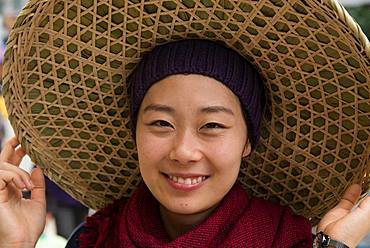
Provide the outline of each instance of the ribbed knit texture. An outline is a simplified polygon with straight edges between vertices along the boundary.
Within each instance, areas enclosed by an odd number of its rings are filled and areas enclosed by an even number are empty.
[[[256,146],[258,141],[260,130],[262,115],[265,104],[265,95],[263,84],[257,72],[249,62],[236,52],[217,43],[211,41],[191,39],[173,42],[158,46],[149,53],[143,56],[141,61],[129,77],[128,82],[130,86],[129,93],[131,96],[131,110],[132,132],[134,136],[139,108],[146,93],[152,85],[168,76],[176,74],[199,74],[213,78],[221,82],[225,85],[239,98],[245,114],[248,130],[248,136],[252,145],[253,150]]]
[[[92,247],[106,248],[156,247],[186,248],[191,247],[242,247],[253,248],[312,247],[311,225],[307,219],[293,214],[290,209],[255,198],[249,199],[241,186],[236,184],[224,198],[220,204],[209,217],[193,229],[171,241],[167,234],[160,218],[159,204],[143,183],[126,204],[123,200],[119,200],[88,218],[85,226],[85,230],[80,236],[79,247],[83,248]]]

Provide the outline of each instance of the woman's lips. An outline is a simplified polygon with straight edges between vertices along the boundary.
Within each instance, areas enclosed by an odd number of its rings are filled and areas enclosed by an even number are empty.
[[[194,190],[202,186],[206,180],[207,180],[208,176],[198,175],[170,175],[162,173],[166,176],[167,180],[172,187],[179,190],[185,191],[189,191]]]
[[[199,183],[200,183],[206,179],[206,177],[205,176],[189,177],[173,176],[169,175],[168,178],[176,183],[180,184],[193,185]]]

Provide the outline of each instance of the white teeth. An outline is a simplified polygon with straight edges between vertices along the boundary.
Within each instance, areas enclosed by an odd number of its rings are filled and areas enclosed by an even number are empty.
[[[207,178],[204,176],[200,176],[196,178],[185,178],[174,176],[169,175],[170,180],[171,180],[177,183],[182,184],[189,185],[193,185],[201,182],[205,180]]]

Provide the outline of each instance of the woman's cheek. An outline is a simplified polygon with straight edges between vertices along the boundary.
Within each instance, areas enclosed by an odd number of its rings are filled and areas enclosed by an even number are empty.
[[[152,162],[156,161],[159,157],[164,156],[165,151],[168,146],[166,140],[162,138],[155,137],[152,135],[147,135],[141,139],[139,145],[138,143],[139,160],[140,164],[142,162],[146,163],[148,162]]]
[[[231,160],[237,160],[242,157],[241,156],[243,149],[244,148],[242,144],[238,144],[234,141],[222,141],[217,144],[210,146],[212,150],[213,157],[218,158],[216,159],[225,161]]]

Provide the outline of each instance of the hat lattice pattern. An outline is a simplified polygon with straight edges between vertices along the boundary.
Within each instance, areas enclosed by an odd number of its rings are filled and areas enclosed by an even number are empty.
[[[49,177],[69,193],[89,207],[100,208],[112,200],[122,196],[128,197],[140,182],[136,149],[129,132],[128,109],[125,80],[143,54],[158,44],[184,38],[201,38],[217,40],[238,51],[255,65],[265,79],[269,105],[260,143],[255,153],[242,164],[239,180],[253,194],[289,205],[298,213],[311,218],[313,223],[329,208],[334,206],[347,186],[355,182],[362,183],[366,191],[369,187],[370,133],[370,50],[368,41],[346,13],[335,1],[295,1],[265,0],[261,1],[195,0],[170,1],[110,0],[49,1],[31,0],[20,15],[10,36],[6,57],[4,85],[6,100],[12,124],[30,157],[41,166]]]

